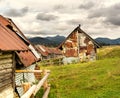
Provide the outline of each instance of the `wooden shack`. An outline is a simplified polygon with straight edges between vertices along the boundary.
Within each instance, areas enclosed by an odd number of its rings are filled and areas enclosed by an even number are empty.
[[[17,26],[14,23],[11,19],[0,16],[0,65],[0,80],[0,98],[13,98],[15,89],[16,89],[20,96],[23,94],[23,89],[19,87],[16,87],[16,85],[22,85],[20,84],[24,81],[23,79],[23,75],[25,80],[26,79],[29,82],[35,82],[35,77],[33,72],[33,74],[25,73],[27,74],[19,73],[15,73],[15,70],[18,69],[29,69],[34,70],[36,65],[36,63],[40,58],[40,57],[37,52],[33,46],[27,39]],[[4,77],[2,72],[7,73],[4,75]]]
[[[82,62],[87,61],[91,61],[96,59],[97,47],[100,47],[99,44],[86,33],[79,27],[81,26],[79,26],[73,30],[70,34],[58,47],[58,48],[62,50],[63,55],[65,56],[63,60],[64,63],[69,63],[81,61]]]
[[[6,27],[1,23],[0,24],[0,98],[13,98],[14,94],[15,86],[15,67],[16,63],[15,58],[15,52],[13,51],[24,51],[28,50],[25,44],[23,44],[25,43],[21,41],[19,37]]]

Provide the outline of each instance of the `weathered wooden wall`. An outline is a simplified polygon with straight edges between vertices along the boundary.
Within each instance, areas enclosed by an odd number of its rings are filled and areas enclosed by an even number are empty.
[[[7,97],[9,96],[13,96],[14,84],[14,66],[13,53],[11,52],[0,52],[0,90],[1,94],[0,92],[0,98],[9,98]],[[8,97],[10,98],[12,98],[12,97]]]

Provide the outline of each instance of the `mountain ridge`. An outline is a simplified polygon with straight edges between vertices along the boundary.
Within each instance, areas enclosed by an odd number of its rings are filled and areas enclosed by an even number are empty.
[[[37,37],[29,38],[30,42],[36,45],[37,44],[39,44],[51,47],[56,47],[62,43],[65,39],[65,37],[64,36],[56,35],[58,36],[50,37]],[[96,42],[102,46],[111,45],[120,45],[120,38],[114,39],[99,37],[93,40],[97,41]]]

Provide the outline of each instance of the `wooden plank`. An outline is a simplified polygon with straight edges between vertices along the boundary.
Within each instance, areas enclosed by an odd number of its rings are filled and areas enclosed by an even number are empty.
[[[6,70],[2,70],[0,71],[0,75],[3,74],[8,73],[12,73],[12,69],[4,69]]]
[[[17,70],[14,72],[19,73],[42,73],[44,71],[42,70]],[[50,71],[51,70],[47,70],[48,74]]]
[[[10,84],[6,84],[8,85],[4,85],[3,87],[0,87],[0,92],[6,88],[11,87],[13,86]]]
[[[8,85],[8,84],[12,84],[12,80],[10,79],[9,79],[1,83],[0,84],[0,88]]]
[[[38,86],[37,84],[34,94],[34,97],[44,83],[47,79],[50,73],[48,73],[40,80],[42,81],[39,81]]]
[[[3,64],[11,63],[12,65],[12,59],[10,58],[8,59],[0,60],[0,65]]]
[[[0,83],[4,83],[3,82],[12,78],[12,74],[10,77],[5,77],[1,79],[0,78]]]
[[[0,59],[12,58],[12,54],[3,54],[5,55],[0,55]]]
[[[48,98],[48,95],[50,91],[50,87],[48,87],[45,92],[42,98]]]
[[[12,68],[12,64],[8,64],[10,63],[6,64],[1,64],[0,66],[0,70],[7,69],[8,68]]]
[[[0,75],[0,79],[5,78],[3,77],[8,77],[12,76],[12,73],[6,73],[8,74]]]
[[[20,97],[23,98],[30,98],[34,91],[35,91],[36,87],[36,85],[34,85],[22,96]]]

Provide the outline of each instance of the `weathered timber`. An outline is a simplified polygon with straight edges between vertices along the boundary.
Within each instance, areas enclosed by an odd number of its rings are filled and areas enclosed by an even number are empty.
[[[42,70],[17,70],[14,72],[19,73],[42,73],[44,71]],[[47,70],[47,72],[50,72],[50,70]]]
[[[1,64],[0,66],[0,70],[11,68],[12,68],[12,64]]]
[[[5,85],[0,87],[0,91],[6,88],[11,87],[12,87],[11,82]]]
[[[44,98],[48,98],[48,95],[50,91],[50,87],[48,87],[45,92],[43,96],[41,97]]]
[[[8,55],[4,55],[0,56],[0,59],[3,59],[12,58],[12,54],[6,54]]]
[[[36,87],[36,85],[34,85],[22,96],[20,97],[23,98],[30,98],[34,91],[35,91]]]
[[[7,73],[9,74],[4,74],[0,75],[0,79],[3,79],[5,77],[11,77],[12,75],[12,73]]]
[[[3,64],[5,64],[12,63],[12,59],[10,57],[9,59],[1,60],[0,61],[0,65]]]
[[[9,80],[13,77],[11,76],[9,77],[5,77],[1,79],[0,78],[0,83],[5,81],[8,80]]]
[[[1,69],[0,74],[11,73],[12,71],[12,69],[4,69],[6,70],[2,70]]]
[[[9,79],[5,81],[1,83],[0,84],[0,88],[12,83],[12,81],[13,80]]]
[[[39,81],[38,86],[37,84],[34,94],[35,96],[36,94],[39,90],[43,84],[47,79],[50,73],[48,73],[40,80],[42,81]]]

